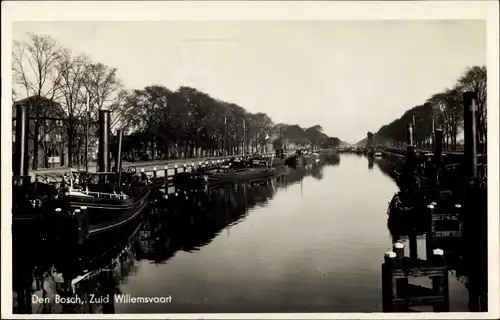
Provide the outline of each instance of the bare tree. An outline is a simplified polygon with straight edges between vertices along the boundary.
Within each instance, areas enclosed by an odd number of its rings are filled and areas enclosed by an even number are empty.
[[[131,94],[128,90],[120,90],[116,96],[113,102],[109,105],[109,109],[111,113],[111,124],[112,130],[116,129],[116,130],[120,129],[125,131],[129,130],[135,120],[134,107],[127,102]]]
[[[90,106],[90,110],[95,119],[97,116],[98,110],[107,109],[113,111],[111,120],[112,124],[114,128],[121,119],[120,106],[123,104],[118,101],[124,97],[122,91],[122,85],[120,81],[117,77],[117,69],[113,68],[101,63],[91,63],[86,67],[84,85],[89,98]]]
[[[482,143],[485,147],[487,143],[487,71],[486,66],[475,66],[467,69],[462,77],[458,80],[458,84],[466,91],[472,91],[477,93],[477,97],[479,114],[479,126],[478,130],[480,139],[482,140]]]
[[[17,98],[18,96],[17,92],[13,89],[12,90],[12,96],[11,98],[13,103],[17,100],[19,99]]]
[[[85,72],[87,71],[87,67],[90,63],[88,57],[81,55],[73,57],[70,51],[66,49],[58,66],[60,78],[59,89],[61,94],[60,103],[65,113],[63,116],[66,118],[65,125],[68,146],[68,166],[73,165],[73,159],[75,138],[79,129],[83,124],[83,120],[86,109],[86,101],[84,87]]]
[[[168,98],[171,93],[166,87],[155,85],[145,87],[143,90],[134,90],[128,98],[127,105],[128,117],[123,117],[124,123],[128,124],[137,130],[144,133],[148,140],[145,145],[147,150],[148,145],[150,146],[151,154],[155,153],[156,136],[158,136],[159,130],[162,125],[161,122],[165,118],[166,114]]]
[[[44,110],[42,110],[41,101],[44,98],[52,101],[56,98],[58,85],[60,81],[60,76],[58,72],[57,66],[61,58],[61,47],[55,40],[50,37],[29,33],[29,40],[20,42],[18,41],[14,42],[14,47],[12,57],[13,83],[21,88],[27,99],[33,95],[34,99],[28,99],[30,103],[29,109],[35,111],[34,123],[33,142],[34,151],[32,169],[38,169],[38,151],[40,141],[44,138],[40,134],[40,126],[46,122],[40,122],[40,118],[43,114]]]
[[[441,92],[433,95],[425,102],[428,103],[432,106],[433,112],[433,116],[436,121],[436,125],[443,130],[443,134],[445,139],[444,143],[444,147],[447,148],[449,144],[450,136],[450,132],[449,123],[450,125],[449,117],[449,113],[447,110],[447,106],[448,98],[445,92]]]
[[[450,141],[452,149],[456,149],[457,143],[457,136],[459,132],[463,125],[463,117],[464,111],[462,105],[462,98],[461,94],[462,90],[459,86],[456,86],[451,89],[445,91],[446,106],[446,110],[445,110],[447,122],[448,134]]]

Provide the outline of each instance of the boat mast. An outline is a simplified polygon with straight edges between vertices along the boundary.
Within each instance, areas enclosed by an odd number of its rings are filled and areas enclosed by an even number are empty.
[[[121,185],[122,157],[122,146],[123,132],[122,130],[118,130],[117,132],[118,138],[118,142],[117,161],[116,168],[118,175],[118,187],[119,189]]]

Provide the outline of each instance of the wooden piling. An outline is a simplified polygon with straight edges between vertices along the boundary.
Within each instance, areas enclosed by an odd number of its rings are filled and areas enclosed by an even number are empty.
[[[432,257],[433,241],[432,231],[433,215],[435,211],[435,202],[430,203],[432,204],[427,205],[427,210],[426,214],[427,218],[426,229],[426,256],[428,260],[430,256],[431,257]]]
[[[102,288],[104,292],[104,299],[102,304],[102,308],[103,314],[115,314],[114,293],[115,281],[112,270],[107,270],[102,273],[104,278],[101,284]]]
[[[439,249],[433,249],[433,262],[437,267],[444,268],[443,272],[437,275],[430,277],[432,282],[432,295],[436,297],[442,297],[442,303],[438,303],[433,306],[433,311],[438,312],[445,312],[449,311],[449,295],[448,272],[446,266],[445,268],[444,254],[443,250]]]
[[[13,164],[13,175],[27,177],[29,174],[29,156],[28,152],[29,138],[28,134],[29,126],[29,113],[28,106],[24,104],[18,104],[16,107],[16,119],[15,142],[15,148],[14,152],[15,156],[15,161]]]
[[[110,122],[110,110],[99,110],[99,144],[98,161],[99,167],[98,165],[99,172],[110,172],[109,151],[109,144]]]
[[[401,260],[401,259],[404,255],[404,244],[400,242],[396,242],[393,246],[393,252],[395,252],[396,256],[396,260]]]
[[[408,235],[409,245],[410,260],[415,261],[419,260],[418,259],[418,252],[417,239],[417,235],[416,231],[414,227],[411,227]]]
[[[395,297],[393,294],[394,291],[391,274],[395,264],[396,253],[392,251],[384,253],[384,262],[382,266],[382,292],[383,308],[384,312],[390,312],[392,308],[392,301]]]
[[[448,272],[443,259],[443,251],[440,249],[434,249],[432,257],[428,261],[420,260],[414,260],[403,257],[404,247],[403,243],[395,243],[394,248],[395,252],[386,252],[384,256],[384,262],[382,265],[382,303],[384,312],[399,312],[410,311],[410,306],[427,305],[431,305],[434,311],[449,311],[448,277]],[[420,278],[427,277],[431,278],[433,284],[432,288],[410,284],[408,280],[411,278]]]

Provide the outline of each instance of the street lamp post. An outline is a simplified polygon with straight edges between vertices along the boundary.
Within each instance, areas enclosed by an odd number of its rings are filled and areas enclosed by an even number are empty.
[[[437,125],[436,121],[438,118],[436,117],[440,117],[442,121],[444,120],[445,116],[441,110],[436,104],[432,108],[432,131],[431,135],[432,139],[432,149],[434,149],[436,145],[436,141],[438,138],[436,134],[436,130],[438,130],[442,129],[441,127]],[[440,136],[441,138],[442,140],[442,136]]]
[[[81,136],[78,136],[77,139],[77,170],[80,171],[80,167],[81,153]]]
[[[412,114],[412,118],[410,126],[411,126],[411,142],[414,149],[416,149],[417,142],[416,129],[416,114],[414,111]]]
[[[245,153],[246,143],[246,128],[245,121],[243,118],[243,156],[245,156],[246,152]]]
[[[89,170],[89,158],[88,160],[89,152],[89,133],[90,113],[90,94],[87,95],[86,115],[85,135],[86,136],[85,141],[85,166],[87,173]]]
[[[226,151],[227,147],[226,143],[227,137],[227,118],[225,115],[224,120],[224,131],[223,148],[223,156],[226,157],[227,149]]]

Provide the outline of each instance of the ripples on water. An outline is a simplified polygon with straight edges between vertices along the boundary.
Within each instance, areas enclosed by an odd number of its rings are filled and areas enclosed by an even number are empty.
[[[387,204],[398,187],[384,172],[384,166],[356,155],[342,155],[322,162],[293,170],[283,179],[274,179],[258,183],[242,183],[179,195],[158,208],[151,208],[142,221],[137,221],[116,233],[96,240],[77,250],[69,250],[61,244],[47,242],[27,252],[19,253],[20,248],[14,248],[14,313],[159,313],[182,312],[196,313],[225,312],[381,312],[381,265],[384,252],[391,248],[392,239],[387,227]],[[72,295],[73,291],[84,300],[92,294],[103,296],[122,293],[137,297],[171,297],[171,303],[108,303],[66,305],[54,303],[54,293]],[[450,277],[450,302],[452,311],[467,311],[467,292],[462,284]],[[31,295],[48,298],[48,303],[31,303]]]

